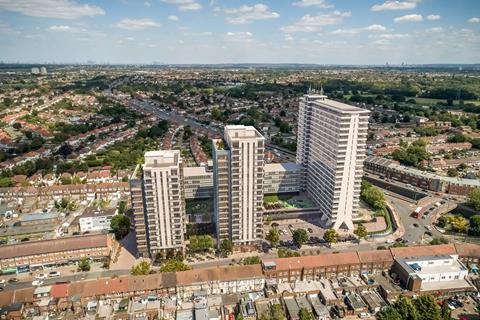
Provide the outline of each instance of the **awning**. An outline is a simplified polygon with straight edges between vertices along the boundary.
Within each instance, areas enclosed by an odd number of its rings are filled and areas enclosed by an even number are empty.
[[[16,268],[13,268],[9,269],[5,269],[1,270],[1,273],[4,274],[9,274],[16,273],[17,271],[17,269]]]

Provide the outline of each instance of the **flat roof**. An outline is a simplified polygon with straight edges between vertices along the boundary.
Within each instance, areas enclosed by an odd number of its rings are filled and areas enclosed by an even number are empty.
[[[296,163],[288,162],[286,163],[273,163],[265,164],[264,167],[264,171],[265,173],[270,172],[276,172],[293,171],[297,171],[302,169],[302,165]]]
[[[420,290],[423,291],[437,291],[446,290],[465,289],[474,288],[467,280],[463,279],[457,279],[459,280],[446,281],[422,282]]]
[[[79,218],[84,218],[96,216],[114,216],[117,210],[116,208],[98,208],[94,206],[89,206],[84,210],[82,214]]]
[[[184,167],[183,169],[183,173],[184,177],[195,176],[213,176],[213,172],[209,171],[206,170],[208,169],[204,166],[197,166],[193,167]]]
[[[145,163],[144,168],[148,168],[165,167],[174,166],[178,165],[180,157],[180,150],[159,150],[157,151],[149,151],[145,153]]]
[[[21,216],[20,220],[23,221],[33,221],[49,219],[54,219],[58,218],[59,214],[58,212],[49,212],[45,213],[35,213],[25,214]]]
[[[368,110],[351,105],[337,101],[329,99],[325,96],[321,95],[306,95],[305,97],[307,98],[308,102],[312,102],[319,105],[329,107],[329,109],[334,109],[340,112],[353,113],[365,113],[367,114],[371,112]]]
[[[225,136],[228,136],[230,140],[234,139],[251,138],[262,138],[263,140],[263,137],[258,131],[255,127],[251,126],[237,125],[229,125],[225,126]]]

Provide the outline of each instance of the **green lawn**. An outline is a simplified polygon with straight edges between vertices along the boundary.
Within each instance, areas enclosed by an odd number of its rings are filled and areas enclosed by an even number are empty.
[[[209,199],[205,199],[207,200],[186,200],[186,213],[188,214],[209,213],[213,213],[214,208],[213,207],[213,200]]]

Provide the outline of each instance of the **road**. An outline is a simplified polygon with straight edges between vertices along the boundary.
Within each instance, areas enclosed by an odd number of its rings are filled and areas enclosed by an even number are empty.
[[[89,272],[81,272],[66,276],[57,277],[53,278],[43,279],[44,283],[43,285],[52,285],[56,283],[63,282],[73,282],[85,280],[91,280],[106,277],[128,275],[132,272],[129,268],[128,270],[121,270]],[[5,290],[14,290],[27,288],[32,287],[32,281],[21,281],[14,283],[7,283],[5,286]]]

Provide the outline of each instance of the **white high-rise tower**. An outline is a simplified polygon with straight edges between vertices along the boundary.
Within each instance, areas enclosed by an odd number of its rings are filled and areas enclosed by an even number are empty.
[[[352,221],[358,213],[361,179],[363,172],[363,161],[366,155],[366,144],[369,114],[367,110],[331,100],[321,93],[310,92],[300,100],[298,124],[297,147],[297,163],[303,164],[306,169],[306,191],[320,209],[323,224],[334,229],[346,229],[353,230],[354,226]]]

